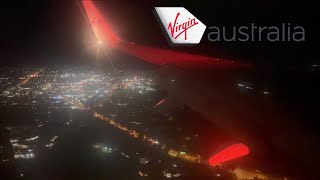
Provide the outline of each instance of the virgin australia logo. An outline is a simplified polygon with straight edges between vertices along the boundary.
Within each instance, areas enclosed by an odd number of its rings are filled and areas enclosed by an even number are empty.
[[[168,35],[172,43],[177,44],[198,44],[200,41],[203,35],[206,28],[207,27],[187,10],[185,8],[181,7],[155,7],[155,9]]]

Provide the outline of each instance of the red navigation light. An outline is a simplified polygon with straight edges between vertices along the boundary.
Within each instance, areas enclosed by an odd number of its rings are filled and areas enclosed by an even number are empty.
[[[235,159],[241,157],[242,157],[249,154],[249,148],[245,145],[241,143],[239,144],[234,144],[228,147],[220,152],[209,159],[209,162],[210,166],[213,166],[221,163],[224,162]]]
[[[119,37],[114,33],[109,25],[100,12],[93,3],[92,0],[82,0],[85,10],[89,18],[90,22],[91,25],[95,34],[95,35],[99,42],[105,42],[111,45],[111,46],[115,46],[116,45],[121,41]]]

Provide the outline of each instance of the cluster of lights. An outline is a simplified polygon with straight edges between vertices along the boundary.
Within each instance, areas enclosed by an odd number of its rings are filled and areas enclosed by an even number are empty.
[[[50,97],[56,101],[51,103],[60,103],[62,99],[66,104],[68,104],[71,109],[76,109],[85,110],[88,108],[84,104],[87,100],[96,95],[100,94],[101,90],[108,89],[110,84],[108,80],[105,75],[85,73],[76,74],[72,73],[67,73],[60,76],[60,78],[65,78],[67,79],[63,82],[49,83],[43,88]]]
[[[154,145],[158,145],[160,144],[159,141],[156,140],[152,138],[147,136],[148,135],[143,135],[137,131],[135,130],[131,130],[129,129],[125,126],[112,119],[110,119],[104,116],[103,115],[96,112],[94,112],[94,117],[105,121],[111,125],[112,125],[117,128],[125,132],[131,136],[132,137],[136,139],[142,138],[141,139],[141,140],[149,142],[149,144]]]
[[[53,143],[50,143],[45,145],[48,149],[49,148],[53,147],[54,144]]]
[[[123,80],[121,86],[125,89],[138,90],[138,91],[140,94],[144,92],[152,91],[156,91],[156,89],[152,88],[153,82],[153,80],[151,78],[149,79],[141,77],[134,76],[132,79],[129,79],[127,78]]]
[[[159,141],[140,133],[135,130],[131,130],[124,126],[114,120],[108,118],[96,112],[94,112],[94,117],[105,121],[110,124],[119,129],[125,132],[135,139],[139,139],[139,140],[147,142],[152,145],[161,145],[161,149],[165,149],[167,148],[165,144],[160,144],[160,142]],[[198,155],[194,156],[186,153],[184,152],[179,153],[178,151],[170,149],[168,152],[168,154],[169,156],[178,158],[191,162],[196,163],[200,163],[200,158],[202,158]]]
[[[26,154],[15,154],[14,157],[16,159],[22,158],[23,159],[31,159],[35,157],[34,153],[28,153]]]
[[[96,144],[92,146],[96,149],[102,150],[100,151],[107,153],[111,153],[112,152],[112,148],[109,147],[105,145],[101,144]]]
[[[236,84],[239,86],[237,87],[245,88],[246,89],[253,90],[255,89],[250,86],[240,83]],[[265,95],[270,95],[270,92],[266,90],[265,89],[262,93]]]
[[[33,141],[39,138],[39,136],[34,136],[36,137],[29,138],[24,141]]]

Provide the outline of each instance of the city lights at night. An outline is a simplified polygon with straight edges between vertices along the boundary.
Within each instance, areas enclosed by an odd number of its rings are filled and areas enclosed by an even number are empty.
[[[308,180],[319,179],[317,164],[319,160],[319,85],[318,30],[315,26],[318,5],[308,2],[282,1],[228,1],[126,0],[20,1],[5,1],[1,13],[3,29],[0,58],[0,179],[67,179],[125,179],[153,179],[272,180]]]

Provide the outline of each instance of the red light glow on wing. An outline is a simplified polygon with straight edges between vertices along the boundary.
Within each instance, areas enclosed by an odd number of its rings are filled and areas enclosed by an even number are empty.
[[[210,166],[214,166],[221,163],[232,160],[238,158],[242,157],[249,154],[249,148],[243,144],[239,143],[241,144],[235,144],[228,147],[220,152],[209,159],[209,162]]]

